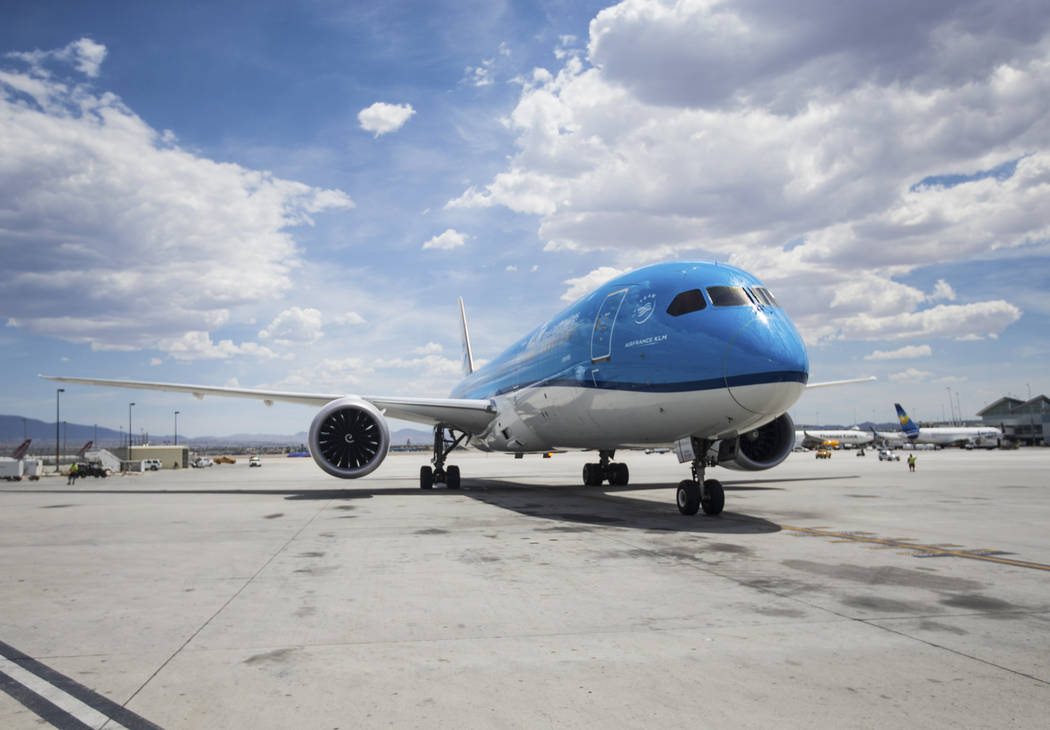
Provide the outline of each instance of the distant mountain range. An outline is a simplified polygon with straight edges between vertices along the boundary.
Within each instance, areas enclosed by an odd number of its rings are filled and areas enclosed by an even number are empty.
[[[200,448],[218,446],[297,446],[307,443],[307,432],[299,432],[291,435],[242,433],[220,436],[208,436],[192,437],[179,433],[179,443]],[[32,439],[34,448],[42,448],[46,443],[53,449],[55,440],[55,423],[11,415],[0,415],[0,445],[13,446],[20,443],[26,438]],[[91,439],[101,446],[119,446],[127,439],[126,432],[98,426],[65,422],[65,434],[60,434],[60,440],[64,439],[66,448],[78,448]],[[429,444],[432,440],[432,431],[416,429],[401,429],[391,432],[391,445],[418,444]],[[160,445],[173,443],[173,436],[169,434],[147,434],[151,443]],[[135,433],[136,444],[141,438],[141,433]]]

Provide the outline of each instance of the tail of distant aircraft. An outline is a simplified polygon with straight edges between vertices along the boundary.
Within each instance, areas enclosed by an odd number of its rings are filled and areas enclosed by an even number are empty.
[[[466,319],[464,303],[462,297],[458,299],[461,318],[461,329],[463,353],[463,369],[464,375],[469,375],[475,371],[475,367]]]
[[[894,403],[902,430],[909,440],[914,440],[919,436],[920,430],[918,426],[913,422],[904,410],[899,403]]]
[[[28,451],[32,439],[27,439],[11,453],[11,458],[17,461],[22,459]]]
[[[89,441],[85,443],[77,453],[77,458],[81,458],[84,456],[85,452],[89,450],[93,445],[93,441],[89,440]]]

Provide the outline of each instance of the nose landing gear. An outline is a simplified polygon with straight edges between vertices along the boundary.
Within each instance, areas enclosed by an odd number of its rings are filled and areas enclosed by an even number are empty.
[[[706,466],[702,458],[694,458],[692,465],[692,480],[684,480],[679,483],[676,494],[676,499],[679,511],[684,515],[694,515],[702,508],[706,515],[713,516],[720,514],[723,510],[725,498],[723,485],[717,479],[704,479]],[[707,450],[705,448],[697,451],[702,454]]]

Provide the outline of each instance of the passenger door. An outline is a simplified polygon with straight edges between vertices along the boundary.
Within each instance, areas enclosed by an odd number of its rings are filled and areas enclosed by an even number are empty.
[[[596,317],[592,334],[591,347],[591,364],[611,359],[612,336],[617,317],[628,289],[624,288],[607,295],[600,308]]]

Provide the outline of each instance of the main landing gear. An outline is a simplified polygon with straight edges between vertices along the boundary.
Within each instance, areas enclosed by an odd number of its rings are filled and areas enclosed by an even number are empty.
[[[629,469],[625,463],[609,463],[615,454],[614,450],[599,450],[600,463],[586,463],[583,468],[583,481],[585,486],[600,486],[603,481],[608,481],[611,486],[626,486],[629,481]]]
[[[712,479],[704,480],[705,465],[701,458],[696,458],[692,463],[692,480],[684,480],[679,483],[676,494],[677,504],[680,512],[684,515],[695,515],[701,507],[705,514],[712,516],[720,514],[723,510],[725,498],[723,486],[718,480]]]
[[[420,471],[420,489],[432,489],[435,483],[444,483],[446,488],[455,490],[460,488],[460,474],[459,467],[454,465],[444,466],[448,454],[466,440],[468,435],[461,432],[457,437],[452,429],[440,424],[434,427],[433,457],[432,462],[433,466],[421,466]]]

